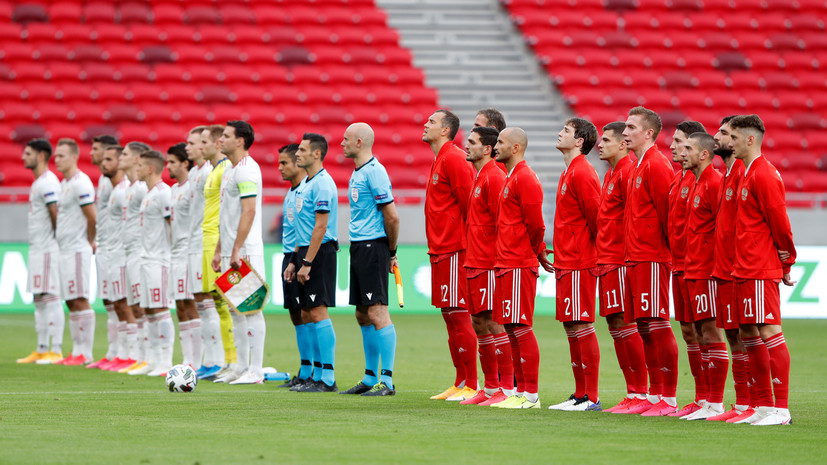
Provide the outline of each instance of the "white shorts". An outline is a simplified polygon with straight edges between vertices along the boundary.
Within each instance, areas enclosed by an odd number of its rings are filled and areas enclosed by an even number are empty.
[[[168,266],[155,263],[143,263],[141,269],[142,287],[141,300],[140,305],[144,308],[169,308],[169,302],[168,283],[169,285]]]
[[[204,292],[203,288],[202,277],[203,276],[202,253],[198,252],[199,253],[190,253],[188,256],[188,263],[187,270],[189,290],[191,294]]]
[[[58,259],[59,255],[57,252],[51,253],[50,252],[42,253],[34,252],[30,250],[28,256],[28,277],[26,291],[33,294],[44,294],[59,295],[59,266]]]
[[[193,294],[189,286],[188,266],[187,259],[173,259],[170,267],[169,282],[170,298],[175,301],[184,300],[193,300]]]
[[[72,251],[70,252],[61,252],[59,260],[59,273],[61,285],[61,296],[65,301],[69,301],[82,298],[90,299],[90,281],[92,254],[91,251]]]
[[[132,254],[128,253],[127,254],[125,266],[126,270],[126,293],[127,303],[129,306],[140,305],[142,292],[141,267],[143,261],[137,253]]]
[[[128,285],[125,262],[125,259],[121,258],[121,259],[110,257],[110,262],[107,268],[107,284],[108,288],[107,295],[108,295],[107,299],[113,302],[116,302],[124,299],[127,297]]]
[[[100,249],[98,249],[94,256],[95,261],[97,285],[97,297],[100,299],[112,300],[109,296],[110,290],[109,281],[111,262],[109,255]]]

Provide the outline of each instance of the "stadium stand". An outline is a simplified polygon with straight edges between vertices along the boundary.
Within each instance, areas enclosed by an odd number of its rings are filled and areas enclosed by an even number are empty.
[[[352,165],[343,157],[339,142],[347,125],[358,120],[370,123],[377,132],[376,152],[388,167],[395,189],[423,189],[429,164],[412,163],[414,150],[421,147],[422,124],[437,105],[437,91],[425,86],[423,72],[412,65],[411,52],[400,46],[398,33],[387,25],[386,13],[370,0],[245,1],[179,0],[134,1],[130,2],[36,0],[0,3],[0,151],[0,187],[25,187],[31,183],[19,160],[21,144],[33,137],[73,137],[87,144],[96,135],[115,132],[124,140],[144,140],[163,150],[184,138],[190,127],[206,123],[222,123],[229,119],[248,118],[259,136],[254,151],[266,163],[275,166],[278,146],[298,141],[304,131],[320,132],[329,139],[331,149],[326,162],[340,187],[347,185]],[[278,176],[267,176],[267,187],[284,187]],[[88,157],[82,157],[82,169],[91,172]]]

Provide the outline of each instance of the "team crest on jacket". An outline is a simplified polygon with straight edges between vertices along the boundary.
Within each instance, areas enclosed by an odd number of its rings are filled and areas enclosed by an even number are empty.
[[[743,189],[742,187],[741,195],[742,201],[745,201],[747,199],[748,195],[748,190],[745,186]]]
[[[700,195],[696,195],[694,199],[693,206],[693,208],[697,208],[700,202]]]
[[[503,193],[503,198],[507,198],[509,192],[509,188],[507,187],[505,187]]]
[[[727,201],[731,200],[732,197],[734,193],[733,189],[731,187],[727,189],[726,192],[725,196]]]
[[[296,201],[296,210],[297,212],[301,212],[303,204],[303,199],[301,198],[297,198]]]
[[[481,187],[479,186],[478,186],[475,188],[474,195],[475,198],[479,197],[479,196],[481,192]]]
[[[359,193],[357,188],[352,188],[351,191],[351,197],[354,202],[358,202],[359,197]]]
[[[567,190],[567,185],[565,182],[562,186],[561,191],[563,195],[565,195]]]
[[[638,188],[639,188],[642,182],[642,177],[640,176],[639,175],[636,179],[635,183],[635,187]]]
[[[682,199],[686,199],[688,196],[689,188],[688,186],[684,186],[681,190],[681,192],[680,194]]]
[[[432,180],[433,184],[437,184],[438,182],[438,174],[436,173],[434,174],[433,175]]]
[[[613,190],[614,186],[614,183],[612,182],[610,182],[607,188],[608,194],[611,194]]]

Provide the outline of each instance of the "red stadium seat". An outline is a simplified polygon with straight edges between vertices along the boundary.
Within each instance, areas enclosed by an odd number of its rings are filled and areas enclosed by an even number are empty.
[[[48,11],[49,21],[55,24],[70,23],[79,24],[82,14],[82,9],[80,5],[74,2],[56,2],[50,6]]]
[[[83,22],[87,24],[95,24],[96,26],[113,24],[115,22],[116,14],[115,5],[111,2],[91,2],[85,4],[83,8]]]
[[[149,23],[152,13],[148,6],[143,3],[132,2],[118,5],[117,21],[122,24],[144,24]]]
[[[48,14],[43,6],[36,4],[19,4],[14,7],[11,20],[16,23],[25,24],[37,22],[48,22],[49,18]]]

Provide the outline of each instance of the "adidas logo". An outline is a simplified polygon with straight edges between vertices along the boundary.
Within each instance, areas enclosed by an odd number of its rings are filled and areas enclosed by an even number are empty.
[[[583,312],[581,317],[588,318],[590,317],[588,312]]]
[[[311,300],[315,302],[315,299],[316,295],[314,294],[310,294],[309,296]]]
[[[774,319],[774,315],[771,313],[766,316],[766,319]]]
[[[521,357],[520,361],[521,363],[525,363],[526,361],[525,359]]]
[[[368,292],[369,293],[366,293],[367,298],[370,299],[372,298],[372,293]]]
[[[780,379],[776,377],[777,378],[773,378],[772,381],[773,384],[777,384],[779,385],[783,384]]]
[[[572,362],[571,365],[573,368],[577,368],[578,366],[578,364],[574,362]]]
[[[300,303],[300,299],[301,298],[297,297],[295,299],[297,303]]]
[[[526,316],[525,315],[521,315],[521,319],[524,320],[526,320]]]
[[[458,347],[458,353],[463,353],[467,352],[465,348],[460,347],[459,349]]]
[[[664,314],[666,313],[664,309],[662,307],[660,310],[660,314]]]
[[[465,304],[465,302],[464,298],[461,298],[459,302],[461,304]]]
[[[662,372],[666,373],[672,371],[669,369],[670,368],[664,367],[660,369]]]
[[[248,337],[252,337],[253,336],[251,332],[252,331],[248,331]]]
[[[585,364],[581,364],[581,368],[585,370],[587,367]]]
[[[709,369],[712,369],[716,368],[716,365],[712,362],[710,362],[708,366]]]
[[[496,349],[495,351],[495,355],[503,355],[503,353],[500,349]]]

